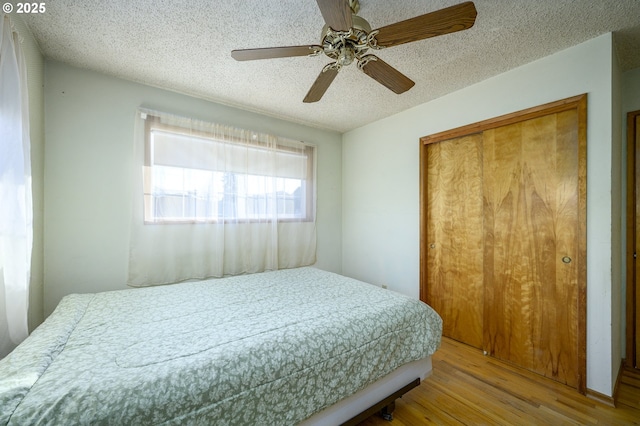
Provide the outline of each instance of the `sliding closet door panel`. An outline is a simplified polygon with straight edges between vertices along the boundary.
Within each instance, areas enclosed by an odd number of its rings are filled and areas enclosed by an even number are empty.
[[[636,183],[635,194],[635,250],[636,256],[640,248],[640,160],[640,114],[635,117],[635,133],[634,140],[629,142],[635,144],[636,148],[636,157],[635,162],[636,172],[635,185]],[[640,262],[635,260],[635,289],[628,295],[632,296],[635,292],[635,309],[631,310],[635,318],[635,357],[633,365],[635,368],[640,369]]]
[[[577,114],[574,109],[484,131],[484,166],[485,302],[492,312],[485,312],[485,350],[495,356],[575,387],[578,379],[577,332],[578,315],[577,296],[578,292],[577,265],[578,203],[578,151]]]
[[[530,314],[530,310],[524,301],[529,299],[527,284],[530,280],[530,273],[525,266],[529,258],[528,229],[522,209],[524,192],[521,184],[522,168],[521,124],[484,131],[484,187],[484,220],[485,246],[484,255],[485,317],[485,350],[490,354],[529,368],[532,363],[530,352],[525,349],[531,347],[530,334],[525,331],[529,321],[524,321]]]
[[[555,155],[550,155],[540,147],[545,143],[534,142],[527,145],[531,150],[540,145],[538,154],[539,159],[547,158],[549,181],[552,185],[545,188],[540,199],[534,198],[536,202],[533,206],[532,218],[539,218],[534,229],[540,234],[536,239],[540,261],[537,268],[538,274],[535,284],[538,291],[537,299],[540,306],[535,310],[535,322],[540,327],[534,337],[534,351],[541,352],[541,356],[535,358],[534,371],[539,371],[546,376],[575,387],[578,379],[578,269],[578,174],[578,151],[577,114],[576,110],[570,110],[548,117],[551,125],[555,116],[555,128],[550,128],[538,133],[538,137],[548,141]],[[541,186],[548,182],[532,182],[531,191]],[[525,155],[534,155],[529,151],[525,151]]]
[[[426,241],[427,280],[429,284],[427,292],[427,302],[443,317],[443,334],[481,349],[483,337],[483,277],[482,186],[482,134],[476,134],[427,146],[427,187],[426,204],[427,208]]]

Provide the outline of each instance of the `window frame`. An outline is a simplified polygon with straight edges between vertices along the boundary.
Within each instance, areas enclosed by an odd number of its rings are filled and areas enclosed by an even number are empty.
[[[272,222],[273,218],[214,218],[210,217],[201,219],[186,218],[182,220],[169,220],[156,218],[153,214],[153,204],[152,182],[153,170],[151,140],[152,131],[156,129],[165,132],[191,137],[196,137],[247,146],[261,146],[258,142],[253,143],[237,138],[230,137],[223,139],[215,137],[210,133],[202,130],[190,129],[176,125],[162,123],[160,117],[147,112],[144,127],[144,140],[143,195],[143,221],[145,225],[169,225],[190,224],[197,225],[218,224],[267,223]],[[304,145],[304,154],[307,160],[307,175],[302,181],[305,188],[305,213],[300,217],[277,218],[277,223],[314,222],[316,213],[315,202],[315,195],[317,186],[315,169],[316,165],[315,157],[317,153],[316,146],[300,141],[295,141]],[[300,151],[277,142],[276,149],[283,152],[292,152],[299,153]],[[277,136],[277,140],[282,139]]]

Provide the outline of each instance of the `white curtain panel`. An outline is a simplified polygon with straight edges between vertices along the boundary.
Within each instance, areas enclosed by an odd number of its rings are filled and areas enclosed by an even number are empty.
[[[139,110],[136,116],[132,214],[128,282],[132,287],[172,283],[187,280],[257,272],[310,265],[316,262],[315,183],[315,146],[274,136],[149,110]]]
[[[17,33],[13,31],[10,19],[3,13],[0,22],[0,340],[0,357],[4,357],[18,344],[28,336],[28,307],[31,257],[33,234],[29,126],[26,66],[20,47]]]

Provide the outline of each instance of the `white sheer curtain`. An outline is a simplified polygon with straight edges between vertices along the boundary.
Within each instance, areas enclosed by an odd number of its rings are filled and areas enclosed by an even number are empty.
[[[32,241],[33,237],[29,125],[26,68],[16,32],[14,32],[9,17],[3,14],[0,20],[0,338],[0,357],[4,356],[28,336],[28,306]]]
[[[136,117],[135,140],[135,167],[128,282],[131,287],[170,283],[186,280],[256,272],[309,265],[316,261],[315,184],[315,146],[273,136],[149,110],[139,110]]]

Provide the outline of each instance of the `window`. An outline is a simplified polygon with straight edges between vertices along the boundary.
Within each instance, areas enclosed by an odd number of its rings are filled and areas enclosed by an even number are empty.
[[[276,221],[313,221],[314,163],[314,147],[304,143],[238,129],[218,131],[215,124],[209,129],[191,129],[163,123],[158,117],[147,115],[145,128],[144,223],[182,223],[232,221],[243,222]]]
[[[27,71],[25,59],[19,41],[19,34],[13,30],[13,25],[9,15],[1,14],[0,19],[0,231],[0,337],[0,358],[6,355],[28,336],[28,317],[30,278],[33,235],[33,219],[30,148]]]
[[[128,285],[141,286],[171,283],[192,279],[249,273],[310,265],[316,262],[316,228],[315,147],[302,142],[141,108],[135,120],[134,157],[132,220],[130,229]]]

